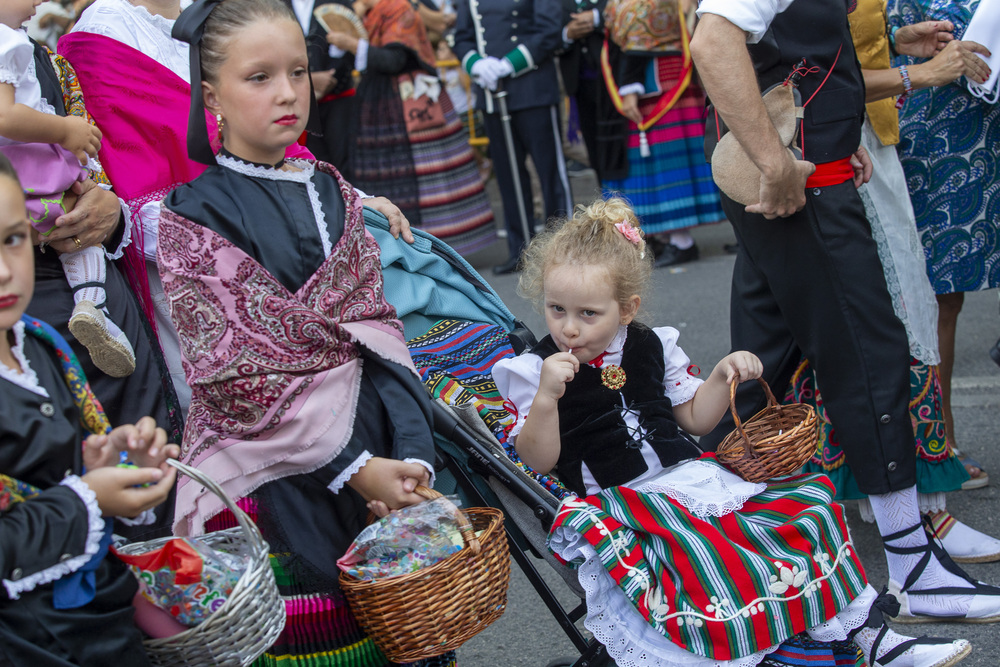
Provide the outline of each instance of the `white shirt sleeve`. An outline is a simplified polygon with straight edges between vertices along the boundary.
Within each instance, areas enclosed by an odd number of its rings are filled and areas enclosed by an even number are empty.
[[[726,19],[749,34],[746,42],[753,44],[759,42],[767,31],[771,23],[778,14],[786,10],[794,0],[701,0],[697,10],[698,18],[707,13],[714,14]]]
[[[512,439],[518,435],[529,412],[540,383],[540,375],[543,359],[535,354],[528,353],[504,359],[495,364],[492,373],[499,392],[505,399],[504,406],[515,420],[508,437]]]
[[[33,60],[33,48],[29,41],[26,32],[19,30],[15,30],[0,23],[0,82],[11,85],[17,88],[21,83]]]
[[[660,340],[663,347],[665,368],[664,379],[664,388],[665,394],[674,406],[685,403],[692,399],[703,381],[691,374],[697,367],[692,365],[690,359],[678,345],[679,331],[671,327],[658,327],[653,330]]]

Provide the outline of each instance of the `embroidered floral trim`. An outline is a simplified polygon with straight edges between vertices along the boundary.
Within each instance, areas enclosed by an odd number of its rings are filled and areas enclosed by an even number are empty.
[[[84,553],[61,562],[57,564],[16,581],[4,579],[3,584],[10,599],[18,599],[21,594],[32,591],[38,586],[56,581],[78,570],[89,561],[92,556],[98,552],[101,540],[104,534],[105,524],[100,508],[97,503],[96,495],[80,477],[71,475],[63,479],[61,484],[70,488],[78,495],[87,508],[88,514],[88,531]]]
[[[700,627],[704,621],[721,622],[730,622],[740,617],[747,618],[765,610],[764,602],[779,602],[786,603],[801,597],[809,597],[820,588],[822,583],[834,575],[837,568],[844,559],[850,556],[850,549],[853,543],[848,541],[841,545],[831,566],[829,554],[818,551],[812,556],[824,574],[814,579],[807,579],[809,573],[798,571],[797,567],[790,569],[779,561],[773,562],[779,574],[772,575],[770,589],[776,596],[757,597],[741,608],[721,613],[719,607],[723,601],[716,600],[704,614],[696,611],[679,611],[662,615],[664,605],[655,583],[651,581],[646,571],[626,563],[623,557],[629,554],[626,540],[615,535],[608,529],[593,506],[576,498],[567,498],[560,507],[556,518],[569,512],[580,511],[597,527],[599,535],[608,537],[612,551],[619,567],[625,570],[629,579],[633,579],[644,592],[644,601],[654,620],[661,623],[676,617],[680,625],[687,624]],[[783,595],[792,587],[799,591],[792,595]],[[655,607],[658,613],[654,615],[652,611]]]
[[[12,354],[21,367],[22,372],[18,373],[15,369],[12,369],[0,362],[0,377],[22,388],[45,398],[50,397],[45,387],[41,386],[36,372],[31,367],[29,361],[24,353],[25,325],[23,321],[18,321],[12,326],[15,342],[11,349]]]
[[[323,246],[324,256],[329,256],[333,248],[325,215],[323,211],[319,196],[312,179],[315,169],[313,164],[306,160],[295,158],[289,158],[285,162],[302,170],[300,171],[288,171],[255,165],[224,155],[216,155],[217,164],[248,176],[276,181],[285,181],[301,183],[305,185]]]
[[[333,493],[339,493],[350,478],[362,468],[370,460],[374,458],[372,454],[366,450],[349,466],[336,477],[327,487]]]

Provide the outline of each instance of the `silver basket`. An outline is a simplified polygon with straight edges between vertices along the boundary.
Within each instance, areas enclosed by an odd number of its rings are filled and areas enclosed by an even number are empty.
[[[216,494],[236,518],[239,526],[192,538],[220,551],[248,555],[248,564],[227,601],[207,619],[200,624],[171,637],[144,640],[144,647],[152,663],[158,666],[238,666],[250,664],[275,642],[285,625],[285,606],[279,594],[269,560],[269,547],[256,526],[215,481],[196,469],[174,460],[168,460],[169,464]],[[122,546],[118,551],[127,555],[144,552],[161,547],[172,537]]]

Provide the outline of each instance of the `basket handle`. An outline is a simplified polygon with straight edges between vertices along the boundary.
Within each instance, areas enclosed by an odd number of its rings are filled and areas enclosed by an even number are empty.
[[[471,550],[472,554],[478,556],[481,550],[481,545],[466,514],[459,509],[458,512],[458,518],[459,528],[466,546]],[[418,485],[413,492],[429,501],[444,496],[439,492],[423,485]]]
[[[735,402],[735,397],[737,388],[740,383],[740,373],[734,369],[734,376],[730,386],[730,405],[731,413],[738,431],[744,442],[747,443],[745,450],[744,458],[757,459],[758,455],[749,444],[749,439],[744,429],[738,414]],[[757,378],[767,397],[767,405],[771,408],[781,409],[767,382],[762,378]]]
[[[198,469],[183,463],[176,459],[167,459],[167,463],[175,468],[181,473],[198,482],[220,498],[226,507],[234,516],[239,526],[245,534],[248,544],[264,544],[263,539],[257,527],[250,519],[243,510],[238,507],[216,481]]]

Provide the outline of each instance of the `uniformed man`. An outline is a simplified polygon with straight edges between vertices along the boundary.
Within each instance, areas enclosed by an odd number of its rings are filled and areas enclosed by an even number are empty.
[[[540,180],[546,218],[567,215],[573,205],[562,151],[560,126],[557,107],[560,97],[554,54],[562,44],[562,0],[465,0],[458,4],[454,51],[476,84],[477,107],[485,111],[485,126],[503,204],[509,251],[509,260],[493,269],[496,274],[515,272],[526,239],[522,219],[531,231],[534,225],[532,189],[525,163],[526,154],[531,156]],[[509,113],[513,145],[507,147],[498,105],[492,98],[499,85],[507,92],[506,102]],[[520,180],[522,197],[519,203],[514,178]]]

